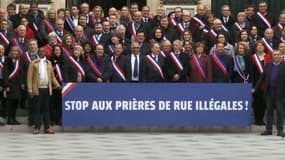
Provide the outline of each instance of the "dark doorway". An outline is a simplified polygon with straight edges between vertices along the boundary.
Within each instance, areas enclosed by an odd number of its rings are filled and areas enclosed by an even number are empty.
[[[87,2],[90,6],[91,10],[94,6],[99,5],[103,8],[105,14],[107,14],[109,8],[112,7],[116,7],[117,9],[121,9],[122,6],[126,6],[128,1],[128,0],[77,0],[77,4],[79,5],[84,2]],[[145,5],[146,5],[146,0],[129,0],[130,2],[130,3],[134,2],[138,3],[140,8]]]

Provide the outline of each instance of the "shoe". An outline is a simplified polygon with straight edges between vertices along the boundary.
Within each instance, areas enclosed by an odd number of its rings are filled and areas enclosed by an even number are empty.
[[[261,133],[262,136],[272,135],[272,131],[269,131],[267,130]]]
[[[255,124],[260,126],[264,126],[266,124],[263,122],[256,122]]]
[[[33,134],[39,134],[40,132],[41,131],[37,128],[35,128],[33,132]]]
[[[44,133],[49,134],[54,134],[55,132],[50,128],[46,128],[48,129],[45,129]]]
[[[284,137],[285,135],[285,133],[284,132],[280,130],[280,131],[277,132],[277,136],[279,136]]]

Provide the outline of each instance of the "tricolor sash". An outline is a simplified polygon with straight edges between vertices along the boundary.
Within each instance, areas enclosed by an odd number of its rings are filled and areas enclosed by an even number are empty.
[[[244,71],[242,70],[241,65],[239,61],[239,57],[237,56],[235,56],[233,57],[234,63],[235,68],[239,75],[244,81],[244,83],[247,83],[249,78],[249,74],[245,75]]]
[[[131,27],[132,33],[132,37],[134,41],[137,41],[136,33],[135,22],[132,22]],[[140,25],[140,23],[138,27],[139,29]]]
[[[192,17],[195,22],[200,26],[205,27],[206,26],[203,22],[203,21],[196,17]]]
[[[15,78],[19,72],[20,68],[20,61],[18,60],[16,60],[15,66],[13,71],[9,74],[8,79],[9,80],[11,80]]]
[[[282,43],[285,43],[285,40],[282,36],[280,39]]]
[[[114,53],[114,49],[112,45],[108,45],[109,48],[112,53]]]
[[[2,62],[0,62],[0,70],[4,68],[4,64],[3,66]]]
[[[47,27],[50,32],[54,32],[54,28],[52,24],[46,19],[44,21],[45,26]]]
[[[177,26],[177,24],[175,20],[176,19],[172,19],[171,18],[170,23],[172,26]]]
[[[30,63],[31,61],[31,59],[28,52],[25,52],[23,55],[27,62]]]
[[[23,47],[19,42],[18,38],[14,38],[13,41],[14,45],[17,46],[20,53],[22,56],[25,52],[25,49]]]
[[[214,38],[217,38],[217,34],[212,28],[210,31],[210,35]]]
[[[223,61],[219,56],[220,55],[218,55],[214,52],[213,51],[212,55],[211,55],[214,61],[223,73],[226,75],[228,74],[227,68]]]
[[[62,40],[58,34],[57,32],[56,34],[57,42],[60,44],[62,44]]]
[[[172,52],[169,53],[170,58],[176,66],[179,71],[183,71],[183,66],[181,62],[177,56]]]
[[[160,55],[162,55],[165,59],[166,55],[164,52],[165,51],[160,50]]]
[[[256,54],[255,53],[252,57],[253,61],[257,68],[261,76],[262,73],[263,75],[263,71],[264,72],[262,63],[258,55]]]
[[[271,25],[269,21],[259,12],[257,12],[258,17],[262,19],[261,20],[269,27],[267,28],[271,28]]]
[[[262,38],[262,40],[264,43],[267,49],[270,53],[273,53],[273,49],[270,45],[265,39],[266,38]]]
[[[95,34],[94,34],[91,39],[92,39],[92,41],[96,47],[97,44],[99,44],[99,40],[97,38]]]
[[[62,97],[64,97],[78,84],[76,83],[70,83],[72,82],[64,84],[64,86],[62,88]]]
[[[180,33],[181,31],[181,33],[184,32],[185,29],[184,28],[180,22],[177,26],[177,27]]]
[[[236,28],[240,31],[244,30],[243,29],[243,27],[237,22],[234,23],[234,24]]]
[[[122,80],[126,81],[126,79],[125,75],[126,75],[124,71],[122,69],[114,60],[114,55],[111,59],[112,65],[115,71],[119,76]]]
[[[206,34],[206,33],[210,32],[208,30],[204,28],[202,31],[202,32]]]
[[[66,47],[63,46],[62,48],[63,52],[63,54],[67,57],[71,56],[72,54],[70,50]]]
[[[92,70],[96,75],[96,76],[101,78],[102,76],[102,70],[98,67],[96,63],[93,62],[91,57],[89,56],[87,56],[87,62],[91,68]]]
[[[146,59],[152,66],[153,64],[153,66],[158,73],[162,79],[164,79],[164,75],[161,68],[157,62],[149,55],[148,56],[147,54]]]
[[[75,26],[71,17],[67,17],[66,20],[67,23],[71,30],[74,31],[75,27]]]
[[[33,22],[33,27],[36,32],[38,31],[38,28],[35,22]]]
[[[7,46],[10,44],[10,43],[7,37],[1,32],[0,33],[0,38],[4,41]]]
[[[63,82],[62,70],[61,69],[59,65],[60,64],[55,64],[54,68],[55,70],[55,72],[60,82]]]
[[[71,62],[75,67],[80,74],[81,74],[83,80],[84,78],[85,80],[86,76],[85,71],[84,70],[79,61],[78,63],[72,56],[69,56],[69,58]]]
[[[279,30],[282,31],[283,31],[284,28],[279,22],[278,25],[277,25]]]
[[[228,28],[226,26],[222,25],[222,27],[224,31],[229,32]]]
[[[200,60],[196,54],[193,54],[192,56],[192,60],[198,71],[201,76],[205,81],[206,78],[206,72],[205,68],[203,64]]]

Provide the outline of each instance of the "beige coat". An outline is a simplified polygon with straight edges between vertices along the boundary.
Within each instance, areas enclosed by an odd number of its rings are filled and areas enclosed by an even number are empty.
[[[35,59],[30,63],[28,68],[27,83],[27,89],[29,93],[29,94],[34,95],[39,95],[39,85],[40,87],[39,80],[39,59]],[[54,85],[54,88],[60,88],[60,84],[57,81],[54,74],[52,65],[50,61],[48,59],[47,62],[47,66],[48,82],[49,92],[51,96],[52,94],[52,90]]]

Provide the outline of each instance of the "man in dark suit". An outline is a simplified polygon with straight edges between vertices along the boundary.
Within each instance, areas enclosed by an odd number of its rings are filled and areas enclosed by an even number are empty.
[[[279,17],[279,22],[272,28],[274,32],[274,38],[279,39],[282,37],[282,32],[284,31],[285,23],[285,12],[283,13],[281,13]]]
[[[233,60],[231,56],[224,53],[224,44],[220,42],[219,41],[216,45],[216,52],[211,54],[212,65],[213,75],[213,82],[216,83],[229,83],[231,79],[233,71]]]
[[[152,53],[148,55],[144,58],[143,65],[143,76],[142,78],[143,82],[161,82],[165,81],[165,72],[164,74],[165,66],[165,60],[163,56],[159,54],[160,52],[160,47],[158,43],[153,43],[151,47],[151,49]]]
[[[274,36],[274,32],[272,28],[267,28],[264,33],[264,38],[262,38],[262,40],[265,45],[265,52],[269,54],[270,54],[274,51],[273,50],[277,49],[280,42],[280,39],[275,39]]]
[[[139,53],[140,51],[140,55],[144,55],[144,56],[151,53],[150,47],[151,47],[149,42],[145,41],[145,33],[141,31],[142,32],[138,32],[137,35],[137,40],[140,48]]]
[[[21,18],[26,16],[28,12],[28,5],[24,4],[19,4],[19,10],[18,14],[11,16],[10,19],[13,23],[13,27],[16,28],[20,25],[21,19]]]
[[[93,33],[93,28],[89,27],[87,23],[87,19],[85,15],[81,14],[79,16],[78,25],[82,26],[84,31],[84,34],[86,38],[90,37]]]
[[[125,55],[121,54],[123,53],[123,45],[120,43],[115,45],[115,51],[114,55],[111,58],[111,63],[108,63],[104,64],[103,73],[102,79],[105,81],[114,82],[126,82],[127,80],[128,75],[127,68],[128,67],[127,62]]]
[[[262,36],[264,32],[267,28],[271,28],[274,24],[274,21],[271,15],[268,14],[267,9],[267,3],[263,1],[259,3],[258,8],[258,13],[257,11],[253,17],[252,16],[252,21],[251,25],[253,26],[257,26],[258,28],[258,32],[260,36]]]
[[[235,20],[231,15],[231,11],[229,5],[223,5],[221,9],[222,14],[221,19],[224,26],[225,27],[226,27],[230,32],[231,28],[235,22]]]
[[[147,27],[147,25],[143,23],[142,18],[142,13],[139,11],[138,10],[135,14],[134,19],[134,21],[129,24],[126,31],[126,38],[132,40],[132,41],[136,41],[136,34],[140,31],[146,32],[145,33],[147,41],[149,38],[148,36],[150,35],[150,31],[151,29]]]
[[[189,63],[190,57],[189,59],[189,54],[182,52],[182,41],[178,40],[175,40],[173,43],[173,48],[174,52],[172,52],[167,55],[166,62],[166,69],[167,79],[172,82],[185,82],[188,80],[189,72]]]
[[[281,56],[281,52],[278,50],[274,50],[272,54],[273,62],[270,63],[266,65],[265,70],[263,74],[252,91],[254,93],[261,84],[263,79],[264,81],[265,79],[265,89],[264,93],[266,101],[267,106],[267,110],[266,129],[261,135],[272,135],[272,127],[273,123],[274,111],[276,108],[277,118],[277,136],[281,136],[284,137],[283,129],[284,119],[284,109],[285,87],[285,64],[281,63],[282,59]]]
[[[26,36],[26,27],[23,25],[19,25],[17,29],[18,33],[18,35],[14,38],[12,40],[13,45],[17,46],[19,48],[20,54],[21,55],[25,53],[27,51],[29,43],[29,40],[25,38]]]
[[[150,7],[146,5],[142,7],[142,12],[143,18],[142,16],[143,22],[143,23],[147,25],[151,28],[155,27],[155,21],[151,18],[150,17]]]
[[[90,39],[95,46],[98,44],[103,44],[104,48],[109,43],[112,35],[111,36],[110,32],[105,34],[103,32],[103,27],[102,23],[96,23],[94,29],[94,34],[90,36]]]
[[[94,28],[94,26],[92,18],[89,14],[90,8],[89,9],[89,4],[87,3],[82,3],[80,6],[80,14],[82,14],[86,16],[87,20],[87,24],[89,27]]]
[[[162,16],[160,20],[160,26],[164,33],[164,37],[168,40],[172,42],[175,40],[180,39],[179,36],[179,34],[177,34],[177,28],[170,25],[169,24],[168,17],[166,16]]]
[[[10,50],[11,44],[11,42],[15,35],[14,36],[14,32],[9,32],[8,29],[8,20],[4,19],[3,18],[0,22],[0,44],[1,44],[6,48],[5,51],[5,55],[9,55],[8,54]]]
[[[131,54],[127,55],[127,64],[128,62],[127,73],[128,73],[127,80],[131,82],[141,82],[142,80],[142,69],[143,59],[143,55],[140,54],[140,48],[139,43],[135,42],[134,41],[131,45]]]
[[[5,53],[5,49],[4,45],[0,44],[0,126],[5,124],[4,118],[6,117],[6,98],[4,96],[4,90],[5,86],[4,79],[4,69],[5,65],[4,65],[6,61],[6,58],[4,54]]]

